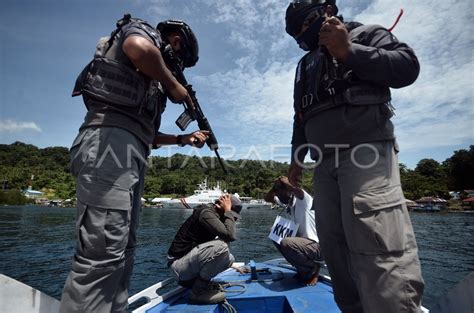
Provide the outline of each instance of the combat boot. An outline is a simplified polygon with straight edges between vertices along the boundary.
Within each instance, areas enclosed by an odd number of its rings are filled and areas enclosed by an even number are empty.
[[[210,283],[210,288],[216,290],[224,292],[224,288],[221,284],[221,283],[213,281],[208,282]]]
[[[225,293],[221,290],[217,289],[210,281],[201,279],[202,278],[197,278],[193,285],[189,298],[189,303],[204,304],[216,304],[225,301]]]

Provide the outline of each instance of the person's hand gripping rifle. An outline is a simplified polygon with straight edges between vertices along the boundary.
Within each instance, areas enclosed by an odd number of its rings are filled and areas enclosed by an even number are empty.
[[[181,60],[176,56],[170,45],[167,45],[162,52],[163,59],[179,83],[186,88],[192,101],[193,107],[186,102],[183,103],[185,110],[176,120],[176,124],[183,132],[192,121],[196,120],[199,128],[201,130],[209,131],[209,137],[206,142],[211,151],[214,151],[221,166],[225,173],[229,173],[228,172],[218,152],[218,142],[212,129],[200,106],[195,94],[196,94],[192,87],[187,81],[183,73]]]

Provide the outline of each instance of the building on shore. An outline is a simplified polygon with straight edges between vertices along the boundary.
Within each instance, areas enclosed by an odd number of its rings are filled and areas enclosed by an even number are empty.
[[[471,209],[469,210],[474,210],[474,197],[470,197],[462,200],[463,206],[467,206]]]
[[[416,203],[420,205],[420,207],[416,208],[415,211],[433,212],[437,212],[448,209],[447,208],[447,201],[443,199],[435,197],[423,197],[415,201]]]
[[[415,202],[415,201],[407,199],[405,199],[406,205],[408,210],[411,211],[416,211],[422,208],[422,205]]]

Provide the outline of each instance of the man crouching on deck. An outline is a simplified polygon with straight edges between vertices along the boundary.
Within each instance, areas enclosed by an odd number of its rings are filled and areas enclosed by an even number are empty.
[[[229,251],[228,243],[235,240],[235,228],[236,220],[240,218],[241,204],[239,197],[227,194],[222,196],[213,204],[199,205],[193,213],[183,224],[178,231],[168,251],[168,266],[171,270],[172,274],[182,286],[188,287],[192,286],[189,301],[193,303],[210,304],[224,302],[225,294],[219,284],[211,282],[211,279],[221,272],[231,267],[235,259]]]
[[[286,176],[282,176],[275,181],[272,188],[265,197],[265,201],[277,204],[285,209],[286,217],[295,223],[300,225],[299,226],[295,237],[288,237],[282,240],[279,244],[275,242],[275,245],[288,262],[296,268],[297,272],[296,278],[300,279],[305,285],[315,285],[319,276],[320,266],[323,261],[320,251],[319,240],[317,233],[315,219],[315,213],[312,209],[313,198],[305,191],[301,188],[296,187],[291,184]]]

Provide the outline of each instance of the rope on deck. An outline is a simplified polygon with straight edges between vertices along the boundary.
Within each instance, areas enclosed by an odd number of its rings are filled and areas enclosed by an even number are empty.
[[[221,304],[222,306],[222,307],[226,312],[231,313],[237,313],[237,310],[226,300]]]

